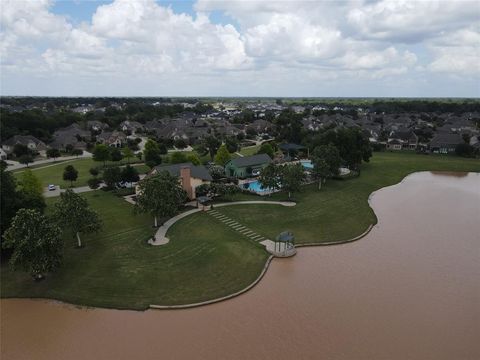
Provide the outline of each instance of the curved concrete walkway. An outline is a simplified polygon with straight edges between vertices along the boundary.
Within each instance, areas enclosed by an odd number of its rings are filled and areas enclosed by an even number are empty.
[[[155,234],[154,239],[151,239],[147,242],[151,245],[156,246],[168,244],[169,240],[166,236],[166,234],[171,226],[181,219],[199,211],[204,211],[200,208],[195,209],[189,210],[169,219],[161,226],[159,228]],[[236,202],[222,203],[214,205],[214,208],[228,206],[236,205],[255,204],[270,204],[286,206],[289,207],[297,205],[295,202],[275,201],[238,201]]]

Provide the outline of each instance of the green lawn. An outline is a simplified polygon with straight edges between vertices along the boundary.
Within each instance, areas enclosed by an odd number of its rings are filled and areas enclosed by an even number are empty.
[[[255,146],[250,146],[241,148],[239,152],[241,154],[244,156],[250,156],[256,154],[260,147],[259,145],[253,145]]]
[[[258,276],[268,256],[265,250],[259,245],[246,240],[203,213],[195,214],[184,219],[168,234],[172,242],[164,246],[152,247],[145,243],[154,232],[152,218],[147,215],[132,215],[133,207],[121,198],[100,190],[84,195],[91,205],[100,213],[105,225],[103,231],[97,235],[85,237],[86,248],[74,249],[75,240],[70,237],[66,238],[65,261],[61,269],[41,282],[33,282],[29,276],[21,272],[15,273],[2,264],[1,289],[2,297],[34,297],[51,298],[84,305],[103,307],[145,309],[151,304],[185,304],[215,298],[233,293],[247,286]],[[49,207],[58,199],[48,199]],[[191,229],[186,237],[184,228]],[[213,226],[206,226],[212,220]]]
[[[171,228],[168,235],[171,240],[167,246],[149,247],[145,241],[153,234],[152,221],[148,215],[132,215],[132,206],[114,195],[100,191],[84,195],[100,214],[105,224],[104,230],[97,235],[85,237],[86,247],[80,250],[74,248],[75,241],[68,237],[65,249],[65,263],[57,273],[49,275],[45,281],[34,283],[27,274],[11,272],[3,263],[1,278],[2,297],[42,297],[58,299],[77,304],[106,307],[144,309],[150,304],[164,305],[189,303],[212,299],[232,293],[246,287],[258,276],[268,255],[263,248],[241,236],[205,213],[198,213],[182,219]],[[360,234],[371,224],[377,221],[367,202],[369,194],[379,188],[397,183],[409,173],[422,170],[480,171],[480,161],[446,156],[430,156],[411,154],[376,153],[369,164],[363,164],[360,178],[329,181],[320,192],[315,185],[306,186],[300,193],[294,195],[298,202],[297,206],[290,208],[272,205],[240,205],[216,209],[259,233],[270,238],[285,230],[293,230],[298,243],[335,241],[342,242]],[[285,200],[286,194],[279,193],[265,199]],[[242,199],[262,199],[258,196],[241,195]],[[59,199],[48,199],[49,206]]]
[[[63,174],[64,168],[68,165],[73,165],[78,172],[78,179],[73,183],[73,187],[86,186],[88,179],[92,177],[89,172],[90,168],[94,167],[98,167],[101,169],[103,165],[102,163],[93,161],[90,157],[86,159],[80,159],[72,161],[45,165],[37,168],[32,168],[33,173],[39,178],[43,186],[46,186],[50,184],[59,185],[63,188],[70,187],[70,181],[63,181]],[[135,166],[140,173],[146,173],[148,169],[147,165],[139,164]],[[21,179],[23,168],[14,172],[13,173],[17,180]],[[126,164],[126,161],[123,161],[118,164]]]
[[[305,186],[300,193],[293,194],[298,205],[291,208],[269,205],[245,205],[217,208],[217,210],[268,237],[273,238],[281,232],[287,230],[291,231],[295,234],[297,243],[318,243],[336,241],[341,242],[352,238],[360,234],[367,229],[370,224],[376,223],[376,216],[368,204],[367,199],[372,192],[382,187],[392,185],[397,183],[410,173],[423,170],[480,171],[480,161],[476,159],[462,159],[457,157],[390,153],[375,153],[371,161],[363,165],[360,177],[347,180],[331,180],[318,192],[316,184]],[[270,197],[262,197],[266,200],[284,200],[288,197],[283,193],[278,193]]]

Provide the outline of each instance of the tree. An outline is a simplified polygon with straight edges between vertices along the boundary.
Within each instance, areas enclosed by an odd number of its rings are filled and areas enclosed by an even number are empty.
[[[201,165],[201,161],[198,155],[194,152],[195,153],[188,154],[187,157],[187,161],[192,163],[194,165]]]
[[[280,183],[282,189],[288,192],[289,200],[291,197],[291,193],[295,192],[300,190],[300,187],[304,178],[304,170],[302,165],[297,163],[292,165],[285,165],[281,167],[280,174]]]
[[[315,146],[333,144],[338,150],[341,158],[349,168],[354,169],[358,167],[363,161],[368,162],[372,154],[372,149],[368,138],[358,129],[340,128],[341,129],[329,130],[317,137],[313,137],[312,145]]]
[[[110,158],[110,152],[108,146],[104,144],[97,144],[94,149],[93,152],[93,160],[96,161],[103,162],[103,166],[105,167],[106,163]]]
[[[0,197],[1,201],[0,202],[1,211],[0,216],[0,239],[4,232],[10,225],[11,221],[16,214],[17,210],[21,208],[21,200],[19,196],[18,196],[16,180],[15,179],[11,172],[6,171],[7,164],[2,160],[0,167],[0,186],[1,190]]]
[[[145,145],[144,154],[144,158],[146,165],[150,167],[151,168],[155,167],[157,165],[161,164],[162,161],[160,153],[160,149],[158,143],[152,139],[148,139]]]
[[[29,155],[23,155],[19,158],[19,162],[22,164],[26,165],[28,168],[28,165],[34,161],[33,156]]]
[[[71,183],[71,186],[73,186],[73,182],[77,180],[78,176],[78,172],[74,167],[73,165],[69,165],[65,167],[63,174],[63,180],[72,182]]]
[[[165,171],[159,174],[149,177],[140,182],[136,205],[136,211],[150,213],[154,218],[155,227],[158,227],[158,217],[170,217],[176,214],[179,208],[187,199],[187,194],[182,188],[177,177],[171,175]]]
[[[109,189],[113,189],[115,188],[117,183],[121,181],[121,171],[119,167],[109,167],[111,168],[106,168],[103,172],[103,180],[105,183],[107,188]]]
[[[71,154],[77,157],[82,155],[83,154],[83,150],[81,149],[73,149],[71,152]]]
[[[209,174],[211,175],[214,180],[218,180],[219,179],[225,177],[225,171],[224,167],[216,165],[212,165],[208,167]]]
[[[273,192],[279,189],[280,187],[280,182],[279,175],[280,171],[277,166],[273,164],[269,164],[269,165],[262,169],[259,176],[258,180],[262,188],[271,190]]]
[[[3,244],[4,248],[12,248],[13,252],[9,262],[14,270],[21,269],[30,273],[36,279],[42,278],[44,273],[52,271],[59,267],[62,261],[62,253],[63,243],[61,239],[61,232],[60,228],[39,212],[31,209],[20,209],[12,221],[11,225],[7,230],[4,235],[5,240]]]
[[[134,153],[133,152],[129,147],[125,147],[123,150],[123,157],[127,159],[127,163],[131,162],[130,161],[130,158],[134,157]]]
[[[93,167],[89,169],[89,173],[93,176],[95,177],[98,176],[99,172],[98,168],[94,167]]]
[[[170,156],[170,163],[175,164],[187,162],[187,156],[184,154],[186,153],[178,152],[173,152]]]
[[[238,151],[239,146],[238,145],[238,140],[234,137],[227,137],[225,141],[226,146],[229,153],[234,153],[237,151]]]
[[[217,165],[224,166],[231,158],[231,156],[225,144],[222,144],[219,148],[215,156],[215,162]]]
[[[321,184],[325,179],[333,176],[338,175],[339,169],[341,162],[340,154],[337,148],[331,144],[326,145],[322,145],[315,148],[312,155],[313,173],[314,177],[319,181],[319,191],[321,188]]]
[[[269,155],[273,160],[274,156],[274,150],[271,144],[269,143],[263,143],[260,147],[257,153],[258,154],[265,154]]]
[[[129,165],[128,165],[122,169],[121,175],[121,179],[122,181],[130,183],[139,181],[139,177],[138,172],[135,168]]]
[[[64,229],[69,229],[77,239],[77,246],[82,248],[82,242],[80,236],[81,233],[90,233],[99,231],[102,227],[102,223],[97,213],[89,207],[87,200],[78,194],[74,193],[70,188],[65,193],[61,193],[60,197],[60,201],[55,204],[54,217],[58,221],[60,226]]]
[[[175,148],[179,149],[183,149],[187,147],[187,145],[185,141],[185,140],[180,138],[180,139],[175,140],[174,144]]]
[[[110,149],[110,160],[116,162],[118,162],[122,160],[123,158],[122,152],[117,148],[115,147]]]
[[[35,176],[32,170],[28,169],[24,171],[23,172],[21,176],[20,185],[21,191],[22,191],[27,194],[34,195],[42,196],[43,192],[43,189],[41,181]]]
[[[213,161],[215,155],[218,149],[221,144],[219,140],[215,137],[210,135],[203,139],[203,146],[209,154],[212,161]]]
[[[53,158],[54,160],[59,157],[61,156],[61,154],[59,150],[54,148],[51,148],[46,151],[47,158]]]
[[[95,177],[94,178],[90,178],[87,182],[88,186],[92,189],[95,190],[99,188],[101,181],[101,180]]]
[[[458,144],[455,148],[455,152],[457,156],[468,157],[474,157],[475,155],[475,148],[469,144],[465,143],[460,143],[462,144]]]
[[[21,158],[23,156],[27,155],[31,155],[31,151],[30,150],[26,145],[20,144],[15,144],[13,148],[13,152],[17,158]]]

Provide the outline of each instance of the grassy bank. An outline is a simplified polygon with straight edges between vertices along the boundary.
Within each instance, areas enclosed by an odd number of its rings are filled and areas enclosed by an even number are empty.
[[[370,224],[376,223],[376,217],[367,200],[370,194],[377,189],[398,183],[407,175],[413,172],[429,170],[448,171],[480,171],[480,161],[473,159],[463,159],[456,157],[390,153],[375,153],[371,161],[363,165],[360,177],[347,180],[331,180],[324,185],[321,191],[317,190],[317,184],[308,185],[300,192],[293,195],[298,204],[292,208],[270,206],[266,211],[266,205],[242,205],[230,207],[217,208],[217,210],[247,226],[270,238],[277,236],[281,231],[290,230],[295,234],[297,243],[318,243],[336,241],[341,242],[352,238],[364,232]],[[281,192],[271,196],[270,200],[285,200],[287,196]]]
[[[65,239],[65,260],[61,269],[41,282],[33,282],[28,275],[20,272],[14,273],[3,264],[1,278],[2,297],[34,297],[51,298],[77,304],[102,307],[145,309],[150,304],[182,304],[200,301],[230,294],[247,286],[256,278],[263,267],[267,254],[261,246],[241,239],[229,229],[220,226],[212,231],[206,224],[211,218],[205,214],[196,214],[186,218],[169,234],[171,241],[167,246],[153,247],[146,244],[146,240],[154,233],[151,216],[145,215],[133,215],[132,206],[121,198],[102,191],[85,194],[89,202],[101,215],[104,225],[103,231],[96,235],[85,237],[86,248],[74,249],[75,240],[69,237]],[[187,237],[184,233],[183,227],[191,229]],[[48,199],[49,207],[58,199]]]
[[[86,248],[79,250],[74,249],[74,239],[66,239],[65,262],[61,270],[39,283],[33,283],[28,275],[21,273],[13,273],[2,264],[1,287],[3,297],[41,297],[52,298],[78,304],[106,307],[144,309],[150,304],[166,305],[183,304],[214,299],[237,291],[247,286],[259,275],[268,255],[259,244],[254,244],[204,213],[198,213],[182,219],[171,228],[168,234],[171,241],[167,246],[151,247],[145,244],[154,231],[151,218],[146,215],[133,215],[131,205],[109,193],[98,191],[84,195],[100,214],[105,224],[104,230],[99,234],[86,237]],[[315,185],[307,186],[295,196],[298,205],[290,208],[271,205],[241,205],[216,209],[263,235],[272,238],[285,229],[293,231],[299,243],[335,241],[344,241],[362,233],[377,218],[366,202],[370,193],[382,187],[395,184],[411,172],[426,170],[451,171],[480,171],[480,161],[450,157],[387,153],[376,153],[369,164],[364,164],[360,177],[348,180],[329,181],[322,190],[318,191]],[[263,199],[285,200],[285,194],[280,193]],[[242,195],[243,201],[249,198],[262,199],[258,197]],[[58,199],[49,199],[49,206]]]

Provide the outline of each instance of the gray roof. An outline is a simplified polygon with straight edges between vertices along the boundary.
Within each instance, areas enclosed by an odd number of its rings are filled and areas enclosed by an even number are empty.
[[[173,176],[179,177],[181,168],[188,167],[190,168],[192,177],[208,181],[212,181],[212,178],[208,171],[206,167],[202,165],[194,165],[188,161],[187,163],[183,163],[168,165],[161,165],[154,168],[157,172],[167,171]]]
[[[283,242],[292,242],[294,241],[294,237],[293,233],[286,231],[285,231],[281,233],[276,237],[276,241]]]
[[[37,147],[38,148],[42,149],[46,149],[46,145],[40,140],[30,135],[16,135],[3,142],[4,145],[13,146],[17,144],[28,145],[28,143],[33,142]]]
[[[256,155],[241,157],[233,159],[230,162],[228,162],[237,167],[244,167],[258,165],[272,162],[272,159],[266,154],[256,154]]]
[[[457,134],[452,134],[440,133],[442,134],[437,134],[430,142],[430,147],[436,147],[452,145],[457,145],[463,143],[464,143],[464,141],[461,135]]]
[[[298,150],[305,149],[305,147],[301,145],[292,143],[283,143],[285,144],[280,144],[279,147],[282,150]]]

